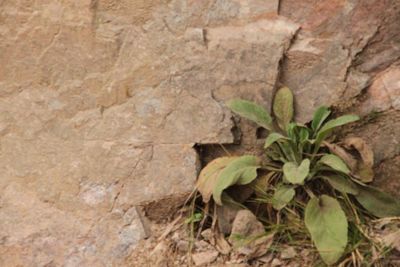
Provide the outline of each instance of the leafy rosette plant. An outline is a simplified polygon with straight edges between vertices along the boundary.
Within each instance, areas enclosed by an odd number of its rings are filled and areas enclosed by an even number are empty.
[[[237,99],[229,101],[227,105],[233,112],[255,123],[269,131],[264,144],[265,158],[251,155],[222,157],[211,161],[201,172],[196,186],[206,204],[212,200],[218,205],[225,205],[224,199],[232,199],[225,190],[234,185],[249,186],[260,192],[273,192],[271,201],[256,200],[273,207],[276,213],[288,207],[298,207],[300,202],[304,204],[303,208],[298,209],[310,236],[322,259],[328,265],[336,263],[344,254],[348,245],[349,218],[358,217],[355,207],[363,214],[370,217],[400,216],[400,205],[396,199],[367,184],[373,180],[373,152],[362,139],[355,137],[347,138],[338,143],[334,143],[333,131],[338,127],[360,120],[357,115],[346,115],[330,120],[331,111],[324,106],[317,109],[310,124],[293,123],[294,112],[293,93],[286,87],[277,90],[273,105],[274,118],[261,106],[246,100]]]

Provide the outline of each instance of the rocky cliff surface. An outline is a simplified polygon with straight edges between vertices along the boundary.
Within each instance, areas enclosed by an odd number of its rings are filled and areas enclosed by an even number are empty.
[[[153,201],[167,200],[186,195],[191,191],[197,175],[200,159],[193,145],[232,144],[238,139],[232,130],[236,125],[223,101],[238,96],[269,106],[274,90],[282,84],[290,87],[296,94],[297,118],[305,123],[316,107],[322,104],[336,106],[338,111],[351,111],[364,116],[363,122],[349,133],[359,135],[370,141],[376,154],[377,182],[384,188],[398,194],[400,174],[400,2],[396,0],[203,0],[38,0],[1,0],[0,8],[0,266],[116,266],[127,257],[140,239],[148,235],[141,212],[137,207]]]

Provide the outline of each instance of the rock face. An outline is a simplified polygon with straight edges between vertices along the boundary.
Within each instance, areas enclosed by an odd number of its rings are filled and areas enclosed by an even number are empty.
[[[247,210],[240,210],[237,214],[234,220],[232,225],[232,229],[231,233],[229,237],[229,241],[235,250],[239,253],[245,255],[250,258],[256,258],[264,255],[268,250],[272,243],[273,239],[273,234],[267,234],[262,223],[258,221],[255,215],[251,211]]]
[[[398,67],[391,67],[382,72],[378,74],[373,82],[367,91],[367,97],[365,101],[360,106],[360,113],[365,115],[374,112],[379,112],[389,110],[389,109],[400,110],[400,66]]]
[[[281,82],[295,90],[299,120],[309,120],[314,107],[322,104],[339,106],[346,101],[358,103],[350,109],[363,115],[379,110],[382,127],[366,124],[388,138],[384,140],[373,139],[379,161],[399,155],[399,125],[389,120],[399,117],[400,13],[398,0],[346,1],[244,0],[136,0],[10,1],[0,1],[0,153],[0,266],[111,266],[120,264],[136,245],[137,241],[149,234],[143,225],[143,218],[137,206],[189,193],[192,189],[200,166],[194,144],[227,144],[235,142],[232,115],[224,106],[224,100],[237,97],[255,100],[269,108],[274,90]],[[388,153],[380,144],[391,147]]]
[[[281,14],[302,25],[302,30],[287,53],[287,59],[284,63],[282,83],[295,90],[299,113],[298,118],[303,121],[310,119],[311,112],[322,103],[329,105],[336,105],[360,94],[368,85],[370,79],[378,69],[384,69],[389,65],[395,63],[399,57],[399,26],[396,22],[400,17],[399,2],[395,0],[379,1],[375,0],[369,1],[356,0],[346,1],[338,0],[330,1],[326,0],[322,1],[306,0],[307,1],[281,0]]]

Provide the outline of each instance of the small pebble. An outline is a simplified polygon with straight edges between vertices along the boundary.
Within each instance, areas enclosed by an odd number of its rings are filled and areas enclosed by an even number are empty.
[[[189,242],[184,240],[180,240],[176,243],[176,247],[179,252],[186,253],[189,249]]]
[[[219,254],[219,252],[214,250],[210,251],[208,251],[196,253],[192,255],[192,257],[193,261],[196,266],[201,266],[212,263],[213,262],[216,260]]]

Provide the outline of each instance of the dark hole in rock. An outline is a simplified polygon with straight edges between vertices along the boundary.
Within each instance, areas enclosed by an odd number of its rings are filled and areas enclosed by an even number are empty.
[[[265,128],[259,127],[258,129],[257,127],[256,134],[256,138],[259,139],[265,139],[267,137],[268,133],[268,132]]]

